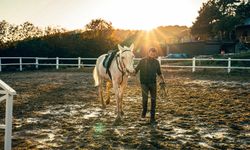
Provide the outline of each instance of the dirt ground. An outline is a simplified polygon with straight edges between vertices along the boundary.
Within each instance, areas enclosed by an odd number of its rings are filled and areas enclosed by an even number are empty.
[[[113,125],[115,118],[115,110],[116,104],[113,93],[111,98],[111,102],[104,111],[101,108],[97,93],[97,88],[93,87],[92,69],[77,70],[78,69],[57,70],[0,73],[0,78],[16,90],[18,94],[14,97],[13,132],[13,137],[12,146],[14,150],[21,149],[250,149],[250,73],[233,73],[229,75],[223,72],[217,72],[202,70],[195,73],[183,70],[170,70],[164,73],[167,84],[167,97],[158,97],[157,102],[157,115],[158,125],[152,126],[147,121],[140,121],[141,105],[141,96],[140,85],[137,77],[131,77],[124,95],[124,112],[123,121],[118,125]],[[0,107],[0,120],[3,124],[5,108],[3,101]],[[2,130],[0,134],[0,149],[3,149],[4,137],[4,131]],[[150,114],[147,114],[147,119],[149,119]]]

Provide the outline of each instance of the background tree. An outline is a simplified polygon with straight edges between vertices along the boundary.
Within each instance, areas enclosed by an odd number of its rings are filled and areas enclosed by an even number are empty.
[[[236,15],[236,16],[239,20],[240,23],[242,23],[246,20],[244,19],[250,18],[250,1],[247,2],[243,1],[242,1],[238,7],[237,7],[235,11]]]
[[[90,20],[92,21],[85,26],[86,32],[87,34],[88,32],[88,37],[91,38],[109,38],[111,37],[114,30],[112,26],[112,23],[110,22],[108,22],[102,19],[93,19],[95,20]]]
[[[85,26],[85,31],[82,35],[83,40],[87,40],[91,43],[96,43],[96,47],[100,48],[99,51],[100,51],[99,53],[107,52],[109,50],[113,49],[117,49],[118,40],[115,38],[114,33],[114,29],[111,22],[106,21],[103,19],[95,19],[93,20]],[[96,49],[95,47],[90,50]],[[94,51],[93,53],[95,53]]]
[[[199,15],[196,19],[196,20],[191,28],[191,33],[196,36],[203,40],[208,39],[213,36],[216,31],[213,30],[213,26],[218,23],[221,17],[221,14],[218,7],[217,6],[215,2],[215,0],[209,0],[207,3],[203,3],[202,7],[201,8],[198,13],[199,13]]]
[[[11,25],[6,21],[4,20],[3,19],[0,23],[0,41],[3,43],[5,43],[11,40],[10,34],[9,33],[9,29]]]
[[[232,38],[232,34],[234,31],[235,26],[241,23],[239,19],[240,18],[238,15],[237,10],[240,4],[239,0],[210,0],[206,3],[204,3],[199,12],[199,15],[191,28],[191,33],[196,36],[199,37],[204,40],[211,39],[215,39],[213,38],[217,37],[221,40],[233,39]],[[239,12],[245,11],[247,9],[243,8]]]

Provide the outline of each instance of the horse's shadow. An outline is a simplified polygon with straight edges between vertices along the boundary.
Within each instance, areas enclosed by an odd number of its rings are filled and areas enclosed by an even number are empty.
[[[119,126],[123,124],[125,122],[120,118],[116,118],[113,123],[112,125],[115,126]]]

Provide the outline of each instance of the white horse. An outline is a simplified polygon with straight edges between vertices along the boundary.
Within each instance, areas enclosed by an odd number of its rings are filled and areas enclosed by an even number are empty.
[[[126,86],[127,86],[127,82],[129,73],[134,73],[133,60],[134,56],[133,51],[134,47],[133,43],[130,47],[123,46],[125,47],[123,47],[118,44],[118,48],[119,50],[112,61],[109,69],[110,71],[111,76],[112,80],[106,72],[106,68],[104,68],[103,63],[104,59],[107,54],[104,54],[97,58],[96,65],[93,72],[93,76],[95,81],[95,86],[98,86],[99,91],[99,95],[102,105],[103,108],[107,108],[103,100],[102,84],[104,80],[107,80],[106,89],[107,87],[107,99],[106,103],[108,104],[110,100],[110,95],[109,90],[111,87],[111,81],[113,86],[115,93],[117,108],[117,114],[116,121],[122,120],[121,119],[121,115],[123,115],[122,104],[123,93]]]

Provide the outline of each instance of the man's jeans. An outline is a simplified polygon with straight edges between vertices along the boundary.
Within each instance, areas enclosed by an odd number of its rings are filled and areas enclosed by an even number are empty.
[[[142,94],[142,104],[143,106],[142,117],[145,117],[147,112],[148,94],[150,91],[151,99],[151,119],[155,119],[155,115],[156,101],[156,83],[151,83],[149,84],[141,84]]]

